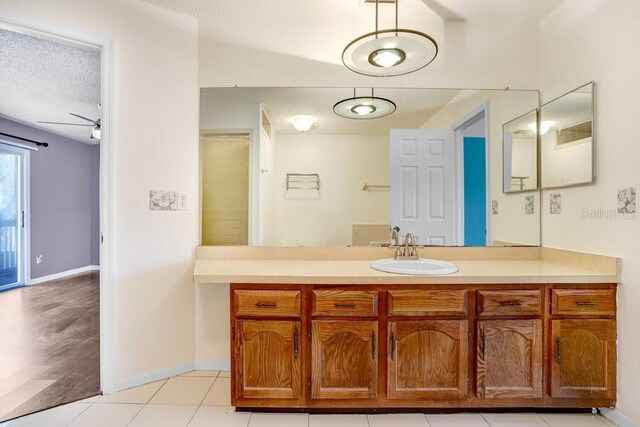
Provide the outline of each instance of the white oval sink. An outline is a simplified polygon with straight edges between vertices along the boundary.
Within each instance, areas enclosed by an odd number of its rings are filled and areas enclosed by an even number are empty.
[[[455,273],[459,270],[456,265],[452,263],[444,261],[428,259],[410,260],[396,260],[392,258],[375,260],[369,266],[376,270],[390,273],[416,275],[443,275]]]

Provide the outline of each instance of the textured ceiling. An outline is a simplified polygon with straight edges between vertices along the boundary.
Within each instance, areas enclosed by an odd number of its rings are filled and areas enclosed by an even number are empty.
[[[72,46],[0,29],[0,115],[19,122],[38,127],[75,140],[93,144],[95,140],[90,140],[91,127],[38,124],[37,121],[50,121],[87,124],[83,120],[70,116],[71,112],[93,119],[101,118],[98,106],[100,99],[100,51]]]
[[[385,88],[376,89],[375,95],[390,99],[397,104],[397,111],[388,117],[372,120],[357,120],[342,118],[333,113],[333,106],[337,101],[353,96],[353,89],[345,88],[208,88],[201,90],[201,103],[205,112],[207,105],[250,104],[262,104],[272,124],[275,134],[293,134],[298,133],[287,119],[295,115],[310,115],[318,118],[317,127],[308,132],[315,134],[339,135],[343,134],[358,135],[388,135],[390,128],[419,128],[447,103],[465,94],[470,95],[479,91],[469,90]],[[370,95],[370,90],[358,89],[357,96]]]

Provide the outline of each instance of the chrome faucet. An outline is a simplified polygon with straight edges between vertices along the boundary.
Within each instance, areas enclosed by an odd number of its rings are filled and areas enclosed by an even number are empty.
[[[398,226],[394,226],[391,232],[390,240],[391,246],[396,248],[395,254],[394,255],[394,259],[399,259],[402,255],[402,250],[399,241],[399,235],[400,229]]]

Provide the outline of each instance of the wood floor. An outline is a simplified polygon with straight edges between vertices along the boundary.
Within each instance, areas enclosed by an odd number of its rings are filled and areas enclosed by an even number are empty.
[[[99,394],[100,390],[99,365],[100,360],[99,343],[99,272],[90,272],[23,288],[0,292],[0,421],[8,419]]]

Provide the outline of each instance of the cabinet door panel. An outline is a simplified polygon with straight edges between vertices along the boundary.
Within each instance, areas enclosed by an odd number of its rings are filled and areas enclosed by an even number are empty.
[[[616,330],[614,321],[602,319],[591,319],[587,320],[552,320],[552,388],[551,393],[553,397],[578,398],[614,398],[616,387]]]
[[[478,341],[477,374],[478,398],[542,398],[542,320],[495,320],[478,322]]]
[[[467,396],[468,355],[468,322],[464,320],[448,320],[444,321],[405,321],[389,322],[388,389],[389,399],[454,398],[462,398]]]
[[[300,321],[276,321],[262,320],[260,321],[236,321],[236,364],[235,368],[236,386],[236,397],[244,398],[298,399],[301,395],[301,360],[299,348]]]
[[[330,399],[375,398],[377,393],[377,378],[378,374],[377,363],[377,337],[378,321],[334,321],[314,320],[312,324],[312,384],[311,397],[315,399]]]

